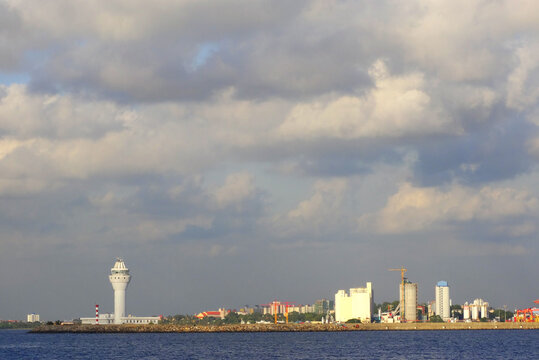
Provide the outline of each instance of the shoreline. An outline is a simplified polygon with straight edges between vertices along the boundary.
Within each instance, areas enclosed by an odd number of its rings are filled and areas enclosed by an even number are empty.
[[[146,325],[134,325],[130,324],[118,325],[47,325],[32,329],[28,333],[155,333],[225,333],[268,332],[321,332],[366,331],[397,331],[456,330],[512,330],[539,329],[539,323],[488,323],[474,322],[472,323],[408,323],[386,324],[382,323],[362,324],[269,324],[221,325],[217,326],[211,325],[178,325],[168,324]]]

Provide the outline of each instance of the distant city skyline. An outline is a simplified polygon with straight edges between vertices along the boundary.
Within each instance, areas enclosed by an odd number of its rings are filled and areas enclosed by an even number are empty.
[[[332,299],[338,290],[373,284],[375,302],[399,299],[399,277],[386,269],[406,266],[409,280],[418,284],[418,302],[434,300],[433,287],[441,278],[449,281],[453,303],[485,299],[492,307],[529,307],[539,295],[533,285],[538,268],[539,180],[539,2],[523,0],[479,1],[320,1],[314,0],[152,1],[99,0],[74,4],[65,0],[0,0],[0,319],[22,319],[34,312],[44,319],[69,319],[82,315],[91,316],[97,303],[103,312],[114,313],[114,300],[107,278],[111,261],[122,255],[134,270],[125,309],[131,314],[192,314],[208,309],[262,303],[278,298],[305,304],[321,298]]]

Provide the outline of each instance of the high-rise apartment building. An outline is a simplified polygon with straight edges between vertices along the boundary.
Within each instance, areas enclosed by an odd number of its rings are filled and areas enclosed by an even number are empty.
[[[435,287],[436,315],[440,316],[444,321],[449,320],[451,315],[450,310],[450,291],[447,281],[439,281]]]
[[[332,300],[320,299],[322,300],[318,300],[313,304],[314,308],[314,312],[318,314],[327,314],[328,312],[329,311],[334,310],[334,303]]]
[[[40,320],[40,315],[35,313],[31,313],[33,314],[27,314],[27,321],[28,323],[35,322],[39,322]]]

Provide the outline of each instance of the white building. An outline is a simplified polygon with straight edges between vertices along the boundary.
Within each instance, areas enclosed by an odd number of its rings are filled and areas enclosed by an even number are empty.
[[[335,320],[338,322],[345,322],[351,319],[358,319],[364,322],[371,322],[373,307],[373,296],[372,283],[367,281],[365,288],[351,288],[348,296],[345,290],[339,290],[335,295]]]
[[[38,314],[33,313],[31,314],[27,314],[27,321],[28,323],[35,322],[39,322],[40,320],[40,315]]]
[[[436,307],[435,314],[441,317],[445,321],[449,320],[451,316],[450,309],[450,292],[449,287],[447,281],[439,281],[435,288],[435,295]]]
[[[131,278],[129,271],[124,262],[121,258],[117,258],[113,268],[111,268],[111,273],[109,276],[109,280],[114,290],[114,314],[97,314],[96,310],[96,317],[90,318],[81,318],[81,324],[97,324],[101,325],[110,324],[141,324],[158,323],[161,317],[136,317],[131,315],[125,316],[125,312],[126,290]]]
[[[488,313],[489,303],[480,298],[478,298],[474,300],[474,302],[470,306],[472,310],[472,320],[479,320],[482,318],[488,318]]]
[[[466,303],[463,306],[463,320],[469,320],[471,318],[470,309],[470,304],[469,306],[468,302],[464,302]]]
[[[477,321],[483,318],[488,318],[489,316],[488,311],[489,307],[489,303],[482,299],[478,298],[474,300],[474,302],[469,304],[466,302],[463,307],[463,320],[469,320],[469,319]]]

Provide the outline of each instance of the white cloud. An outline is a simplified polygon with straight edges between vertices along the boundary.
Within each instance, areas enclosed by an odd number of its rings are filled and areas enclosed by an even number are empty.
[[[536,86],[539,79],[539,65],[537,61],[539,57],[539,43],[532,47],[522,47],[515,50],[515,55],[518,60],[518,64],[509,75],[507,81],[507,98],[506,102],[508,107],[517,109],[522,111],[528,108],[536,107],[539,99],[539,87]]]
[[[120,129],[133,113],[129,109],[118,106],[108,101],[90,101],[73,96],[69,94],[61,95],[31,94],[25,85],[15,84],[8,86],[0,85],[0,131],[12,137],[23,138],[41,137],[52,138],[65,138],[84,137],[95,138],[109,131]]]
[[[255,195],[255,188],[253,176],[251,174],[243,172],[244,173],[237,173],[228,175],[223,186],[215,190],[213,194],[219,208],[224,208],[230,206],[234,206],[241,207],[241,203]]]
[[[166,220],[152,220],[148,219],[140,221],[135,228],[131,231],[128,229],[124,229],[127,231],[136,233],[136,238],[140,239],[144,242],[154,240],[161,240],[172,235],[177,236],[186,230],[187,226],[193,226],[205,229],[211,229],[214,218],[209,215],[205,216],[199,216],[187,217],[182,219]]]
[[[399,188],[398,192],[389,198],[384,208],[378,212],[364,215],[359,218],[360,229],[364,230],[369,229],[382,233],[401,233],[430,230],[438,226],[455,222],[460,223],[476,220],[485,221],[494,221],[536,213],[539,207],[538,199],[526,192],[508,188],[494,188],[485,186],[477,190],[457,185],[453,185],[445,191],[437,188],[419,188],[406,183]]]
[[[432,102],[426,86],[423,74],[419,73],[413,73],[400,76],[391,76],[383,60],[379,60],[370,67],[369,73],[374,83],[374,87],[363,96],[343,96],[324,101],[316,101],[312,103],[303,103],[295,106],[278,130],[279,135],[285,138],[298,139],[335,138],[350,139],[372,137],[401,137],[431,134],[459,134],[461,130],[444,111],[441,107]]]
[[[391,12],[392,16],[389,31],[396,38],[395,45],[404,48],[402,56],[415,63],[419,64],[421,68],[435,72],[439,78],[451,81],[464,81],[491,80],[503,72],[505,64],[500,59],[500,54],[506,52],[508,44],[515,38],[531,36],[533,38],[539,29],[538,22],[539,4],[532,0],[487,2],[479,0],[459,0],[450,2],[442,1],[417,1],[398,3]]]
[[[279,101],[254,104],[244,101],[236,101],[225,95],[209,103],[143,105],[133,108],[106,101],[92,101],[66,94],[60,95],[35,94],[29,91],[25,85],[15,85],[0,87],[0,132],[3,136],[0,140],[0,194],[14,190],[19,193],[26,191],[35,192],[45,189],[59,182],[92,178],[101,176],[112,177],[165,173],[188,174],[198,173],[209,165],[228,156],[234,151],[264,143],[268,141],[264,134],[273,124],[270,119],[287,105]],[[230,200],[222,192],[218,194],[218,201],[223,203]],[[252,122],[252,116],[257,117],[261,122]],[[240,176],[228,180],[246,180]]]

